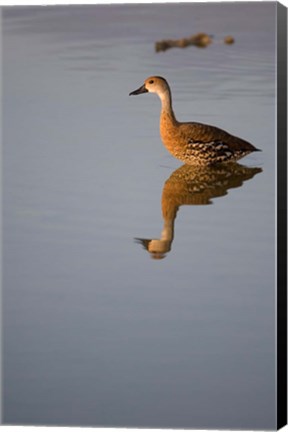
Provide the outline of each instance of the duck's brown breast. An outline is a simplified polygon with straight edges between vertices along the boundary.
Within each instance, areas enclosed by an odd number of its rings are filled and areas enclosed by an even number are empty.
[[[187,144],[186,139],[181,130],[180,123],[176,120],[174,114],[165,113],[161,113],[160,122],[160,133],[162,141],[164,145],[170,153],[176,157],[180,158],[180,156],[184,154],[186,145]]]

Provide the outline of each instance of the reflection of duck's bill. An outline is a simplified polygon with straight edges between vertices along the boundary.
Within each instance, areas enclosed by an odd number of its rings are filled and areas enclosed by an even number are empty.
[[[144,239],[138,238],[134,238],[135,242],[142,245],[144,249],[148,250],[148,246],[150,241],[152,240],[150,239]]]

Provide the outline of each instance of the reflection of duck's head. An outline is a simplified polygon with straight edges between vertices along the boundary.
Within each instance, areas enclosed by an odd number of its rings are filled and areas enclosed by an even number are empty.
[[[171,246],[172,240],[154,239],[145,239],[135,238],[136,242],[142,245],[144,249],[148,251],[150,253],[150,257],[153,259],[161,259],[165,258],[166,254],[171,250]]]
[[[160,239],[144,239],[138,238],[135,240],[145,248],[154,259],[163,259],[171,249],[174,236],[174,224],[179,207],[183,205],[205,205],[212,204],[212,199],[218,197],[227,195],[229,189],[240,187],[243,183],[262,171],[262,168],[246,167],[235,163],[220,166],[204,167],[194,167],[187,165],[183,165],[172,173],[169,178],[165,181],[162,192],[162,214],[164,223]]]

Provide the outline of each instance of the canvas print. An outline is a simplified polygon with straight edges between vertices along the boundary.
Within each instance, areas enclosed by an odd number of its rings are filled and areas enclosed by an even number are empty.
[[[277,90],[279,95],[277,59],[279,40],[277,17],[286,15],[277,2],[188,3],[2,7],[2,144],[3,242],[2,246],[3,378],[3,424],[183,429],[216,429],[271,430],[279,427],[280,375],[277,346],[277,159],[279,155],[277,127]]]

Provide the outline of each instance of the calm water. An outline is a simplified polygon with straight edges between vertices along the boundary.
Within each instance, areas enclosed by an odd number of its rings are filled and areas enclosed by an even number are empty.
[[[120,426],[133,427],[275,429],[274,223],[275,219],[275,3],[235,4],[117,5],[108,6],[7,8],[2,10],[3,38],[3,178],[4,227],[3,260],[4,368],[4,422],[8,424]],[[183,167],[162,146],[158,132],[159,101],[154,94],[128,98],[128,93],[142,85],[144,79],[151,74],[164,75],[172,86],[175,114],[182,121],[193,120],[217,125],[251,142],[264,151],[245,157],[240,166],[210,170]],[[206,49],[188,48],[155,53],[154,41],[185,37],[200,31],[215,35],[216,42]],[[235,37],[235,45],[224,45],[221,41],[229,33]]]

